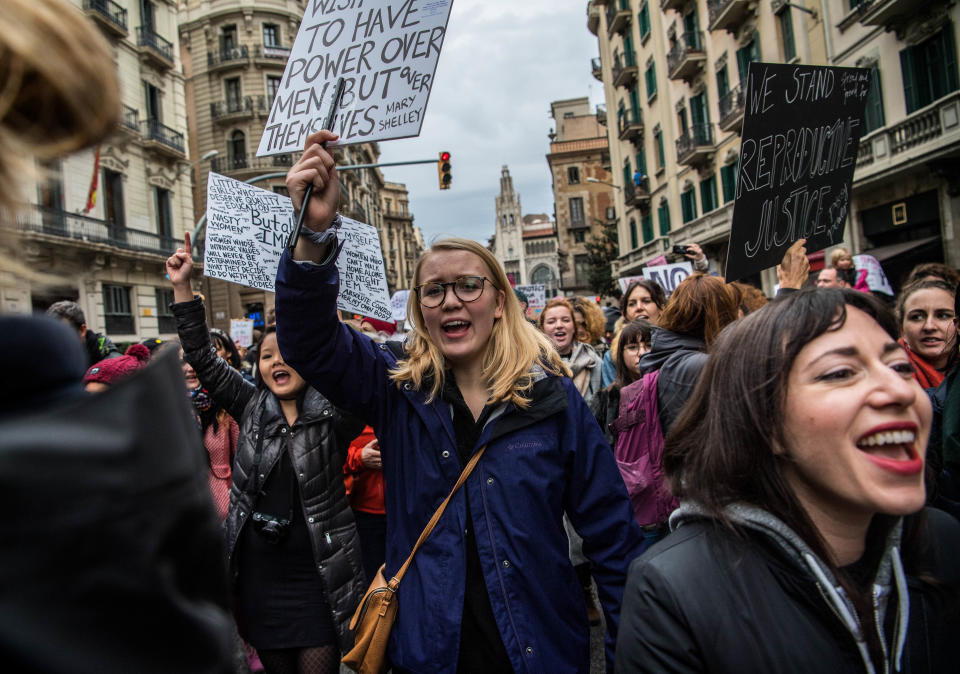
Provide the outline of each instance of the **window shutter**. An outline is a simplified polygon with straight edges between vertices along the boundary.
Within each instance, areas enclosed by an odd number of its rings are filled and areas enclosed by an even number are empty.
[[[907,114],[911,113],[918,108],[917,91],[913,66],[913,57],[912,48],[908,47],[900,52],[901,67],[905,101]]]

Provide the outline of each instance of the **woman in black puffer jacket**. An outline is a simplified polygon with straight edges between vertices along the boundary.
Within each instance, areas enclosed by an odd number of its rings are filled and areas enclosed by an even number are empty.
[[[240,423],[240,433],[225,527],[229,568],[235,579],[237,620],[242,636],[256,648],[268,673],[291,672],[327,673],[339,671],[339,653],[349,647],[348,623],[365,590],[358,535],[346,497],[341,469],[349,442],[364,426],[345,417],[282,360],[274,329],[268,327],[260,341],[257,386],[247,382],[239,372],[216,355],[211,343],[200,298],[194,298],[189,282],[192,263],[188,242],[167,260],[167,271],[174,287],[174,313],[185,358],[213,399]]]

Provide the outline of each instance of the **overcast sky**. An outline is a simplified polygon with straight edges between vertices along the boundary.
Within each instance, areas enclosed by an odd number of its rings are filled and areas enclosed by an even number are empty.
[[[501,167],[508,164],[525,213],[553,213],[551,182],[545,157],[549,148],[548,133],[554,124],[549,115],[551,101],[588,95],[594,105],[603,101],[603,85],[590,75],[590,59],[598,55],[597,39],[586,28],[586,0],[454,0],[451,15],[420,137],[381,142],[381,162],[436,158],[440,150],[452,152],[452,189],[439,191],[435,165],[383,168],[386,180],[405,183],[410,194],[410,209],[428,244],[439,235],[465,236],[485,243],[494,232],[495,198],[498,193]]]

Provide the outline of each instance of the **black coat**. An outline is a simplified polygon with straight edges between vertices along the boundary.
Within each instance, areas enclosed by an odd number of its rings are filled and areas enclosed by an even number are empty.
[[[652,328],[651,349],[641,357],[639,364],[640,372],[644,374],[659,370],[658,387],[658,403],[661,426],[666,434],[690,397],[702,371],[707,361],[706,344],[701,338],[676,333],[657,327]]]
[[[774,672],[861,673],[866,671],[855,641],[822,594],[821,584],[769,538],[753,530],[740,537],[713,521],[704,519],[684,524],[631,565],[622,609],[615,668],[620,672],[708,672],[742,674]],[[941,511],[928,510],[924,540],[932,545],[918,562],[923,571],[943,583],[937,590],[907,572],[910,612],[902,672],[956,672],[960,647],[956,593],[960,586],[960,525]],[[886,634],[893,633],[897,599],[894,592],[886,611]]]
[[[209,338],[202,301],[198,299],[173,305],[184,355],[209,393],[240,425],[240,434],[234,466],[229,508],[225,524],[228,562],[232,571],[239,572],[234,554],[241,531],[255,509],[255,496],[247,491],[247,480],[253,466],[257,434],[264,434],[260,467],[261,485],[278,463],[284,449],[288,451],[298,482],[300,499],[317,566],[338,629],[342,650],[352,645],[347,626],[366,589],[355,522],[345,494],[342,469],[348,444],[363,429],[362,421],[345,417],[314,389],[306,389],[297,421],[289,428],[276,398],[267,388],[252,385],[236,370],[216,355]]]

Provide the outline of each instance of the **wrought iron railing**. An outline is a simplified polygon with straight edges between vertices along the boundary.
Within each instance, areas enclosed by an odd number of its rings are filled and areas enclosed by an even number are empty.
[[[745,107],[745,90],[740,83],[738,85],[721,96],[719,100],[719,108],[721,124],[724,124],[732,118],[742,115]]]
[[[207,52],[208,67],[213,67],[218,65],[248,60],[249,54],[249,49],[247,45],[241,45],[230,47],[223,47],[215,52]]]
[[[17,215],[17,225],[24,232],[34,232],[83,241],[112,245],[123,249],[141,251],[167,255],[176,248],[175,238],[151,232],[129,228],[124,225],[76,213],[70,213],[63,210],[34,205],[32,209],[25,210]]]
[[[83,9],[93,11],[107,19],[123,31],[127,31],[127,10],[111,0],[83,0]]]
[[[163,124],[155,119],[148,119],[142,123],[142,134],[144,139],[162,144],[175,150],[181,153],[184,153],[184,137],[183,133],[177,131]]]
[[[709,146],[713,146],[713,137],[711,124],[693,124],[689,129],[678,137],[676,144],[678,158],[678,162],[682,163],[687,158],[695,151],[697,147]]]
[[[174,61],[173,47],[172,43],[161,36],[151,28],[146,26],[141,26],[137,28],[137,41],[139,47],[147,47],[151,48],[157,52],[170,62]]]

